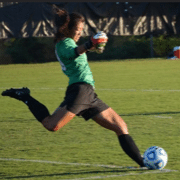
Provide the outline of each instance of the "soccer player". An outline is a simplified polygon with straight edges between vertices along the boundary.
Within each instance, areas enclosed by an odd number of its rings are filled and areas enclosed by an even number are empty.
[[[103,42],[106,43],[108,39],[105,33],[99,32],[87,42],[79,46],[76,44],[81,36],[83,30],[85,19],[81,14],[77,13],[73,13],[69,14],[66,10],[60,9],[56,7],[55,12],[55,18],[54,20],[56,28],[55,43],[55,53],[65,75],[67,75],[69,79],[69,84],[67,88],[64,100],[61,104],[55,111],[51,116],[46,107],[30,95],[30,91],[28,88],[24,88],[14,89],[15,88],[8,89],[2,92],[2,96],[8,96],[24,102],[35,117],[47,130],[52,131],[56,131],[60,129],[76,116],[82,116],[86,120],[92,119],[101,126],[115,132],[117,136],[121,146],[125,153],[130,157],[138,164],[142,167],[144,166],[142,157],[138,148],[130,135],[129,135],[127,126],[123,119],[110,107],[101,100],[98,97],[94,90],[94,80],[88,63],[87,58],[86,52],[90,51],[94,49],[98,49],[99,44]],[[99,49],[102,53],[103,47],[99,47]]]

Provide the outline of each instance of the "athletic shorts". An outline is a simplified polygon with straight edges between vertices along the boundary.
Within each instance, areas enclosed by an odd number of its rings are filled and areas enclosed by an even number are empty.
[[[69,111],[77,115],[77,116],[81,116],[86,120],[90,120],[88,119],[92,118],[101,112],[109,108],[110,107],[103,102],[103,101],[98,98],[96,93],[94,91],[93,86],[92,86],[89,84],[83,82],[81,83],[75,83],[68,86],[66,92],[64,100],[61,104],[60,107],[66,106],[68,111]]]

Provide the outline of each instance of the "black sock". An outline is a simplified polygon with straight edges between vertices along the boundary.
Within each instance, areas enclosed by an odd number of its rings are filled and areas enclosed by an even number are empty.
[[[44,119],[45,118],[50,115],[48,109],[45,107],[47,106],[45,106],[29,95],[26,96],[22,98],[24,99],[22,100],[29,108],[32,113],[39,122],[42,122]]]
[[[129,134],[125,134],[121,135],[118,137],[120,144],[122,148],[129,157],[130,157],[142,167],[144,167],[143,158],[142,158],[139,150],[135,143]]]

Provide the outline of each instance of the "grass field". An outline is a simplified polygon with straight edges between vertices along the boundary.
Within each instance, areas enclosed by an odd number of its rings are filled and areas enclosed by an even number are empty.
[[[1,137],[0,141],[1,145],[0,150],[0,179],[25,180],[73,180],[98,179],[117,180],[121,179],[126,180],[180,180],[180,158],[179,154],[180,144],[180,72],[180,61],[176,60],[156,59],[146,59],[144,60],[134,60],[103,62],[90,62],[90,66],[95,80],[96,92],[100,98],[115,110],[126,122],[128,126],[129,132],[138,146],[142,154],[149,146],[156,145],[162,147],[168,152],[169,159],[164,171],[145,170],[137,168],[127,168],[130,166],[137,167],[137,164],[128,157],[121,148],[116,135],[112,132],[101,127],[91,120],[87,122],[81,118],[76,117],[60,131],[53,133],[48,131],[36,120],[23,103],[12,98],[0,96],[0,102],[1,106],[0,111],[0,129]],[[16,87],[29,87],[31,91],[31,95],[41,102],[46,105],[51,113],[57,108],[63,99],[68,80],[66,76],[62,73],[58,61],[53,63],[37,64],[1,65],[0,70],[1,79],[0,88],[1,92],[7,88]]]

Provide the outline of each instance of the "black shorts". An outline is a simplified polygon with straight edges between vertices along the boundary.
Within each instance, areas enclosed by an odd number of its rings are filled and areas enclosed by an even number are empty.
[[[88,120],[103,111],[109,108],[110,107],[103,102],[103,101],[98,98],[96,93],[94,91],[93,86],[89,85],[91,84],[83,83],[75,83],[69,86],[68,86],[64,100],[61,104],[60,107],[67,106],[67,110],[77,115],[77,116],[81,116],[86,120]]]

